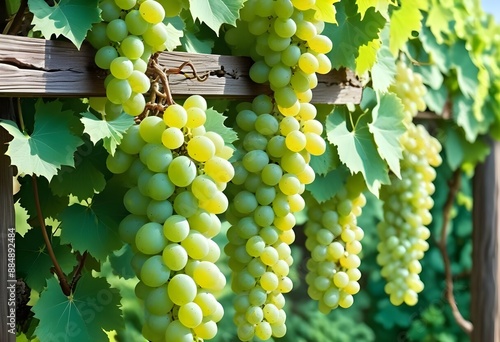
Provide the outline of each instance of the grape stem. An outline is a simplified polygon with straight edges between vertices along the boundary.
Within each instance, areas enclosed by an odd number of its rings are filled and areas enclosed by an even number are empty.
[[[461,169],[455,170],[451,179],[449,182],[449,192],[443,210],[443,224],[442,224],[440,240],[436,241],[442,255],[445,269],[446,293],[446,297],[452,311],[452,313],[459,327],[470,336],[473,329],[473,324],[462,316],[455,299],[453,291],[453,280],[450,260],[446,248],[447,242],[448,228],[450,220],[450,216],[453,205],[461,183]]]
[[[50,240],[48,236],[47,231],[42,213],[40,202],[37,180],[37,178],[34,174],[32,177],[34,197],[35,197],[35,204],[38,217],[39,223],[41,227],[43,238],[45,242],[49,256],[53,263],[55,272],[57,276],[62,290],[65,295],[68,296],[71,294],[71,288],[68,283],[67,279],[60,266],[54,253]]]

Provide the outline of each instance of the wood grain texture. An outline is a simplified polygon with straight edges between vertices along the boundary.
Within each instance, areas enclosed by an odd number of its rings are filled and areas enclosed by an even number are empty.
[[[14,215],[12,167],[10,165],[10,159],[5,154],[7,147],[5,143],[11,139],[10,135],[2,128],[0,128],[0,287],[0,341],[4,342],[15,342],[15,334],[12,334],[12,327],[7,324],[11,321],[8,317],[11,313],[12,306],[8,306],[13,302],[8,300],[13,285],[15,294],[16,278],[9,278],[8,265],[8,230],[14,228]],[[13,110],[11,99],[7,98],[0,98],[0,118],[12,119],[11,115]]]
[[[500,142],[491,142],[492,151],[484,163],[476,168],[474,179],[473,237],[473,264],[471,280],[471,318],[473,325],[473,331],[471,337],[472,342],[500,342],[500,264],[499,260],[500,254]]]
[[[71,43],[15,36],[0,35],[0,96],[15,96],[24,97],[39,96],[58,97],[67,96],[84,97],[105,95],[103,83],[105,75],[93,62],[95,51],[86,44],[78,51]],[[211,97],[236,98],[252,98],[257,95],[271,92],[266,86],[256,84],[249,79],[248,72],[252,61],[248,58],[244,57],[176,52],[163,52],[159,59],[161,64],[167,68],[175,68],[185,61],[191,61],[199,73],[214,72],[204,83],[189,79],[182,75],[170,76],[172,95],[183,97],[195,94]],[[351,71],[341,70],[318,76],[318,85],[313,91],[313,102],[334,104],[357,103],[361,101],[362,86]],[[222,76],[214,74],[222,69],[226,72]]]

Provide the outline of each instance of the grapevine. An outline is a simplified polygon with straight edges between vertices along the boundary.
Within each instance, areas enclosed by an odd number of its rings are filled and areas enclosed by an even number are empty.
[[[488,317],[478,317],[469,297],[470,273],[491,260],[471,263],[471,176],[490,151],[490,138],[498,139],[500,78],[498,25],[476,5],[449,2],[306,0],[5,0],[0,7],[0,108],[0,146],[6,147],[0,158],[0,183],[9,185],[12,171],[19,188],[2,194],[3,213],[16,212],[16,222],[9,222],[9,243],[17,245],[15,279],[23,298],[18,305],[17,338],[22,341],[139,341],[200,342],[281,340],[307,342],[311,339],[415,340],[455,338],[458,342],[489,324]],[[454,22],[454,30],[439,22]]]

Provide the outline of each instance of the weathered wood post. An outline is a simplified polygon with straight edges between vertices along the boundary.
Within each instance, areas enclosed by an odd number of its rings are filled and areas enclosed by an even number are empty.
[[[10,135],[2,128],[0,128],[0,287],[0,341],[4,342],[14,342],[16,339],[15,331],[16,315],[16,285],[15,262],[15,221],[13,197],[13,173],[10,164],[10,158],[5,155],[7,147],[5,143],[10,140]],[[14,112],[12,102],[10,98],[0,98],[0,118],[5,119],[12,119]]]
[[[474,178],[473,241],[473,264],[471,280],[471,319],[474,326],[471,338],[472,342],[500,342],[500,265],[499,261],[500,249],[500,142],[490,142],[492,151],[485,162],[477,167]]]

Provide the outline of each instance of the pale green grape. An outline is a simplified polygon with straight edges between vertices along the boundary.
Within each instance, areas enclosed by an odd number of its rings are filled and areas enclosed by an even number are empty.
[[[117,149],[114,155],[108,155],[106,161],[106,165],[109,170],[113,173],[118,174],[126,172],[128,170],[135,158],[129,154],[126,153],[119,149]]]
[[[164,222],[163,227],[163,232],[165,236],[169,241],[176,242],[180,242],[184,240],[189,234],[190,230],[189,223],[186,218],[180,215],[172,215]]]
[[[179,271],[186,267],[188,260],[188,255],[185,249],[180,245],[175,243],[171,243],[166,245],[162,253],[163,263],[164,261],[165,265],[173,271]]]
[[[128,35],[128,30],[126,22],[122,19],[115,19],[111,21],[107,25],[106,29],[106,33],[109,39],[113,42],[120,42],[125,39]]]
[[[197,172],[196,166],[193,160],[186,156],[178,156],[172,160],[168,168],[168,174],[170,179],[176,186],[181,187],[185,187],[191,184],[196,176]]]
[[[125,17],[125,21],[129,32],[134,35],[138,36],[144,34],[146,31],[150,26],[148,22],[143,19],[139,11],[137,10],[133,10],[129,12],[128,12]]]
[[[112,103],[117,104],[122,104],[130,98],[132,94],[132,90],[128,82],[125,80],[113,78],[109,83],[106,88],[106,96]]]
[[[162,142],[162,135],[165,130],[165,125],[163,121],[160,117],[154,116],[148,116],[142,120],[139,126],[139,130],[140,134],[144,141],[149,143],[153,143],[157,144]]]
[[[142,2],[139,8],[139,11],[143,19],[149,23],[154,24],[161,23],[165,16],[165,11],[163,7],[156,1],[152,0],[147,0]]]
[[[166,247],[167,241],[163,234],[163,228],[161,224],[154,222],[149,222],[142,226],[137,232],[135,240],[135,244],[139,251],[145,254],[151,255],[156,254],[160,252]]]
[[[170,149],[176,149],[181,147],[184,143],[185,137],[184,139],[184,134],[181,129],[180,129],[176,127],[169,127],[163,131],[161,138],[163,145]]]
[[[197,287],[195,281],[189,276],[185,274],[179,273],[171,278],[168,284],[168,294],[173,303],[180,306],[191,302],[195,299],[197,292]],[[161,255],[157,257],[161,259]]]
[[[158,287],[166,283],[170,277],[170,269],[164,264],[162,260],[162,256],[158,255],[154,255],[147,259],[142,266],[140,273],[140,279],[147,285],[153,287]],[[171,280],[169,284],[170,287]]]
[[[129,99],[124,102],[122,106],[123,106],[123,111],[128,114],[132,116],[137,116],[141,114],[144,110],[146,105],[146,101],[144,96],[140,93],[132,93],[132,94]]]
[[[97,51],[94,59],[97,66],[102,69],[109,69],[112,61],[118,57],[118,53],[114,47],[110,46],[103,46]]]
[[[124,56],[132,60],[138,59],[143,55],[144,51],[144,45],[142,41],[139,37],[131,35],[130,35],[123,39],[123,40],[120,45],[121,51]]]
[[[147,208],[146,214],[150,221],[163,224],[167,218],[171,216],[173,212],[172,204],[167,201],[163,201],[151,200]]]

